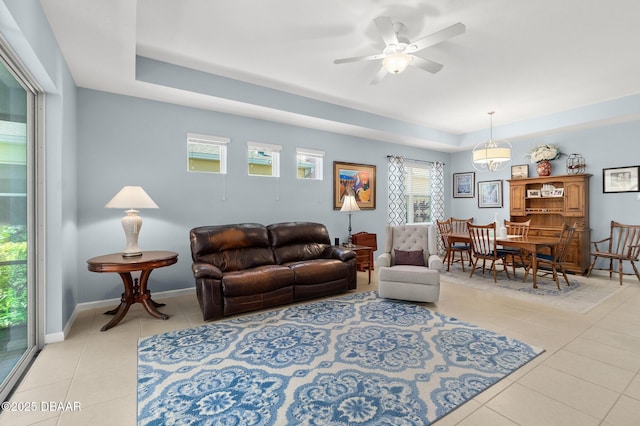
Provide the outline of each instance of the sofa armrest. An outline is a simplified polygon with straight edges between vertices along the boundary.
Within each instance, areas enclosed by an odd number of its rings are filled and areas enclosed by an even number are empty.
[[[356,253],[346,248],[341,247],[329,246],[323,254],[323,258],[338,259],[345,262],[356,257]]]
[[[442,259],[438,255],[434,254],[429,256],[428,261],[428,267],[431,269],[438,270],[442,269],[443,265]]]
[[[206,263],[192,263],[192,271],[196,279],[201,278],[222,279],[222,271],[214,265]]]
[[[389,253],[382,253],[377,259],[377,263],[379,267],[390,267],[391,265],[391,254]]]

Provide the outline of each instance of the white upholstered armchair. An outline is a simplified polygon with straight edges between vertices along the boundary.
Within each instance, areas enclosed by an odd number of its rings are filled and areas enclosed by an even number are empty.
[[[437,235],[434,225],[402,225],[398,226],[387,226],[383,253],[378,257],[379,275],[378,293],[380,297],[410,301],[429,302],[434,302],[438,300],[440,287],[439,272],[442,267],[442,259],[437,254]]]

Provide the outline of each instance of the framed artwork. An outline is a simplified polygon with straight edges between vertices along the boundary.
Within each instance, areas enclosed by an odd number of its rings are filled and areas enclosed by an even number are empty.
[[[492,181],[486,181],[478,182],[478,208],[501,208],[503,204],[502,189],[502,180],[494,180]]]
[[[536,198],[541,197],[541,193],[540,190],[536,189],[528,189],[527,192],[527,198]]]
[[[564,188],[557,188],[552,191],[552,197],[563,197],[564,193]]]
[[[603,169],[603,193],[639,192],[639,185],[640,183],[639,178],[640,174],[639,173],[640,166],[632,166],[628,167],[623,167]]]
[[[463,173],[453,173],[453,198],[474,198],[475,180],[475,172],[465,172]]]
[[[351,190],[353,191],[358,205],[360,209],[375,209],[376,199],[376,166],[352,163],[346,163],[334,161],[333,164],[334,175],[333,198],[333,206],[334,210],[338,210],[342,208],[343,200],[346,192]]]
[[[529,170],[528,164],[524,164],[522,165],[515,165],[511,166],[511,179],[519,179],[528,178],[528,168]]]

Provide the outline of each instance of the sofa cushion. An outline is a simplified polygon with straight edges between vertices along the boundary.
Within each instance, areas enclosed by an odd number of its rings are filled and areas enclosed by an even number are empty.
[[[242,270],[264,265],[275,264],[275,260],[269,242],[268,232],[264,225],[252,223],[238,224],[198,227],[191,230],[190,234],[192,258],[194,262],[208,263],[214,265],[223,272]]]
[[[321,258],[331,244],[329,235],[326,227],[322,224],[310,222],[285,222],[269,225],[267,228],[274,254],[276,263],[280,264]]]
[[[241,271],[235,271],[224,274],[222,281],[223,293],[225,297],[234,297],[265,293],[289,286],[294,285],[294,274],[290,269],[284,266],[276,265],[267,265]]]
[[[423,250],[419,250],[407,251],[395,249],[395,265],[404,265],[425,266]]]
[[[296,285],[305,285],[329,282],[343,279],[348,276],[349,264],[336,259],[316,259],[300,262],[290,262],[283,265],[291,269],[294,275],[294,280]]]

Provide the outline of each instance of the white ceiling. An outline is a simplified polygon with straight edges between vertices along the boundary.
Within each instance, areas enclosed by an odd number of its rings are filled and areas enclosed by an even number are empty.
[[[135,70],[138,55],[387,117],[451,135],[462,135],[488,129],[488,111],[495,111],[493,127],[518,122],[640,93],[640,0],[432,0],[428,1],[350,0],[108,0],[40,0],[75,81],[81,87],[295,123],[378,138],[399,141],[392,130],[383,132],[360,125],[352,126],[280,111],[277,107],[253,106],[234,100],[137,81]],[[405,35],[412,41],[460,21],[466,25],[466,33],[417,53],[445,65],[437,75],[412,67],[397,75],[389,75],[378,85],[369,84],[380,67],[379,60],[335,65],[333,59],[379,53],[385,46],[372,20],[380,15],[405,24]],[[410,143],[450,150],[461,148],[431,135],[423,141],[413,136]]]

